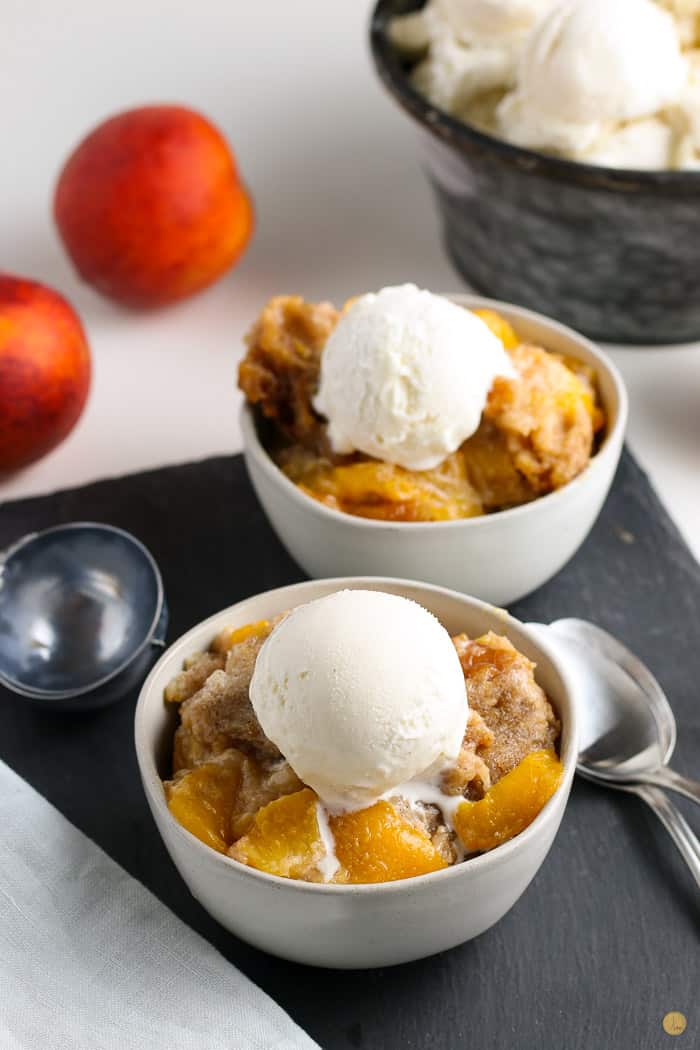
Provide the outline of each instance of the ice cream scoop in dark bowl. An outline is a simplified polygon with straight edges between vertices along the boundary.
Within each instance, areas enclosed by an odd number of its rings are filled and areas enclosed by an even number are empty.
[[[517,147],[482,132],[436,108],[412,86],[411,65],[393,44],[390,29],[393,18],[424,7],[422,0],[379,0],[373,14],[370,32],[374,62],[386,89],[419,126],[423,160],[440,209],[446,247],[459,272],[474,289],[495,298],[512,301],[552,316],[594,338],[623,343],[673,343],[700,339],[700,171],[636,171],[583,164]]]

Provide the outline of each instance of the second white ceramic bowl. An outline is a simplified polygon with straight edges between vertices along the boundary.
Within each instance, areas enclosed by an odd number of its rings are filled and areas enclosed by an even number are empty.
[[[613,479],[622,448],[627,419],[627,395],[621,375],[607,356],[583,336],[539,314],[505,303],[467,295],[451,295],[450,299],[468,308],[493,308],[512,323],[522,338],[593,365],[608,422],[605,439],[585,470],[565,487],[522,506],[480,517],[444,522],[397,523],[359,518],[329,508],[301,492],[276,466],[259,440],[253,410],[245,403],[240,417],[245,459],[253,486],[280,540],[303,569],[312,577],[379,574],[418,579],[463,591],[498,605],[508,605],[540,586],[560,570],[581,545],[597,517]]]
[[[138,762],[146,796],[160,834],[185,883],[207,911],[227,929],[257,947],[297,962],[333,968],[366,968],[392,965],[431,955],[475,937],[497,922],[523,893],[546,856],[563,815],[575,770],[577,750],[576,703],[566,669],[540,638],[503,611],[449,590],[399,580],[374,578],[305,582],[260,594],[226,609],[193,628],[165,652],[144,684],[136,707],[135,738]],[[564,768],[562,783],[532,824],[517,837],[489,852],[439,872],[400,881],[369,885],[321,885],[280,878],[249,868],[205,846],[174,819],[167,806],[160,777],[170,776],[175,710],[163,700],[164,688],[188,656],[207,647],[220,628],[270,618],[290,608],[345,587],[377,589],[414,599],[435,614],[451,634],[465,631],[475,637],[491,629],[508,636],[515,646],[537,663],[536,677],[553,702],[562,723],[560,753]]]

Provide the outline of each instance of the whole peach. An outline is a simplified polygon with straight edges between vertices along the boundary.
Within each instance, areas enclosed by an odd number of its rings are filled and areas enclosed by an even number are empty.
[[[251,235],[254,225],[252,203],[239,177],[233,155],[221,133],[205,117],[178,105],[141,107],[112,117],[93,130],[70,155],[57,182],[54,204],[55,219],[66,248],[80,275],[106,296],[133,307],[157,306],[189,296],[216,280],[239,259]]]
[[[80,319],[68,302],[55,291],[31,280],[0,273],[0,471],[7,472],[23,466],[39,458],[59,444],[71,431],[81,414],[89,391],[91,371],[90,352]]]

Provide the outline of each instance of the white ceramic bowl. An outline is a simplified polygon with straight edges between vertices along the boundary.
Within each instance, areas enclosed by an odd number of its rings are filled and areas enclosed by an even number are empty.
[[[490,307],[511,321],[523,338],[589,363],[595,368],[609,426],[603,443],[584,471],[566,486],[523,506],[475,518],[443,522],[398,523],[365,519],[330,509],[299,490],[273,462],[259,440],[252,408],[244,403],[241,415],[244,455],[253,486],[277,534],[294,559],[313,577],[381,574],[422,580],[463,591],[498,605],[508,605],[546,582],[572,557],[592,527],[607,494],[620,457],[627,420],[627,395],[621,375],[607,356],[583,336],[536,313],[506,303],[467,295],[448,296],[468,308]]]
[[[349,578],[301,583],[260,594],[214,615],[185,634],[164,653],[145,682],[135,712],[135,738],[138,763],[150,808],[168,851],[191,892],[218,922],[245,941],[279,956],[307,964],[339,968],[364,968],[392,965],[431,955],[477,936],[498,921],[523,893],[544,859],[561,821],[575,770],[577,739],[574,696],[565,669],[541,640],[505,612],[450,590],[400,580],[379,578]],[[490,629],[507,634],[514,644],[537,663],[537,679],[548,693],[562,722],[561,755],[565,771],[561,785],[531,825],[517,837],[486,854],[438,872],[401,881],[375,885],[320,885],[280,878],[249,868],[203,845],[173,818],[166,805],[160,775],[169,775],[176,712],[163,701],[163,689],[188,655],[207,646],[220,628],[259,620],[344,587],[379,589],[412,598],[433,612],[451,633],[465,631],[474,637]]]

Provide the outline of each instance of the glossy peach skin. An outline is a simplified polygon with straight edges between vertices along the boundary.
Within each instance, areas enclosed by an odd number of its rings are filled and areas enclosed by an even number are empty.
[[[0,273],[0,472],[8,472],[26,465],[44,455],[60,443],[72,429],[81,415],[89,391],[91,372],[90,351],[80,319],[68,302],[52,289],[30,280]]]
[[[116,115],[93,130],[77,147],[67,161],[56,184],[54,216],[67,251],[83,279],[110,298],[132,307],[151,307],[182,299],[211,284],[237,261],[249,241],[254,225],[252,203],[238,175],[234,158],[222,134],[205,117],[180,106],[164,105],[139,108]]]

